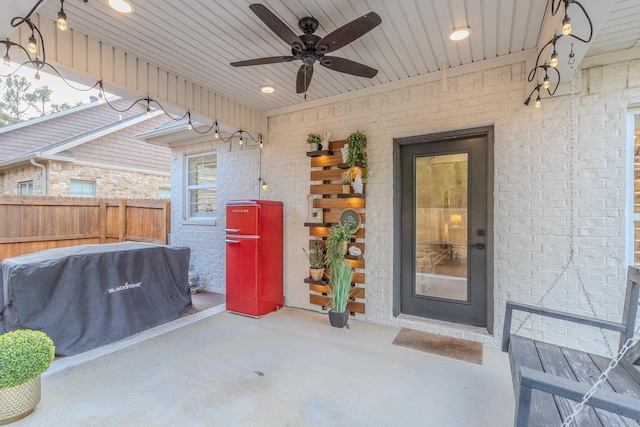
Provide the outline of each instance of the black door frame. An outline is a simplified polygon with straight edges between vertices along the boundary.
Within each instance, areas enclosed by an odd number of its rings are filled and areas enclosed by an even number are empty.
[[[494,327],[494,279],[493,271],[494,197],[494,131],[493,126],[480,127],[456,130],[412,136],[393,138],[393,175],[394,179],[393,190],[393,253],[399,256],[393,256],[393,316],[398,317],[401,313],[401,262],[399,254],[401,253],[401,206],[400,201],[401,187],[401,168],[400,147],[404,145],[416,144],[428,142],[437,142],[474,137],[485,137],[487,142],[487,236],[486,240],[487,278],[487,331],[492,334]]]

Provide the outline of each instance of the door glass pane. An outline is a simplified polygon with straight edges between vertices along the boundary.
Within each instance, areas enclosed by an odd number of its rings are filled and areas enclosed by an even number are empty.
[[[417,157],[415,167],[416,226],[415,233],[415,294],[428,297],[467,301],[468,297],[467,237],[468,201],[468,153]]]

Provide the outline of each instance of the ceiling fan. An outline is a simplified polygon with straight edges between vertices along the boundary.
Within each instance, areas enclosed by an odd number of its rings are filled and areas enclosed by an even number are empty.
[[[368,32],[381,23],[381,18],[376,12],[371,12],[356,19],[335,30],[322,38],[313,34],[320,24],[314,17],[302,17],[297,24],[304,34],[298,36],[283,22],[262,4],[251,4],[250,8],[270,29],[291,47],[291,55],[254,59],[236,62],[231,62],[231,66],[237,67],[270,64],[298,60],[303,62],[297,74],[296,85],[297,94],[306,92],[310,84],[313,74],[313,66],[316,61],[321,65],[332,70],[357,76],[371,78],[377,74],[377,70],[368,66],[348,59],[325,55],[345,46]]]

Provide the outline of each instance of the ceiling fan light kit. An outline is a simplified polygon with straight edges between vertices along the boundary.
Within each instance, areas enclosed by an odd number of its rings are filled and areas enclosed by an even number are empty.
[[[372,78],[377,74],[377,70],[364,64],[340,57],[326,56],[326,54],[342,48],[365,34],[380,24],[381,20],[380,16],[373,11],[356,19],[335,30],[322,38],[314,34],[320,23],[314,17],[304,17],[299,20],[298,25],[303,34],[298,36],[281,20],[262,4],[251,4],[250,8],[273,32],[291,47],[291,55],[270,57],[233,62],[229,65],[236,67],[271,64],[298,60],[303,61],[296,76],[296,93],[306,93],[311,82],[314,70],[314,65],[317,61],[323,67],[339,72],[361,77]]]

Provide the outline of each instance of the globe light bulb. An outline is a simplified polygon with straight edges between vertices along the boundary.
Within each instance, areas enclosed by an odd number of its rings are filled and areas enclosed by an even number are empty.
[[[148,118],[151,117],[151,110],[149,106],[148,106],[146,110],[146,114]]]
[[[267,186],[266,182],[263,181],[262,188],[263,190],[267,190],[268,188],[268,184]]]
[[[558,55],[556,51],[554,49],[554,52],[552,53],[549,65],[554,68],[557,67],[558,63]]]
[[[192,130],[193,128],[193,126],[191,120],[189,120],[187,128],[189,129],[187,130]]]
[[[3,60],[4,58],[4,68],[9,68],[11,64],[11,59],[8,53],[8,52],[4,55]]]
[[[37,42],[35,37],[33,34],[29,37],[28,42],[27,49],[29,53],[34,54],[37,52]]]
[[[100,91],[98,95],[98,103],[100,103],[100,104],[104,102],[104,98],[102,92]]]
[[[62,31],[66,31],[68,27],[67,24],[67,20],[65,12],[61,9],[58,13],[57,25],[58,29]]]
[[[550,86],[550,82],[549,77],[545,75],[543,82],[543,88],[548,89]]]
[[[542,104],[540,96],[539,95],[536,99],[535,104],[534,103],[535,107],[536,108],[540,108],[541,104]]]
[[[220,136],[217,130],[215,130],[214,133],[214,137],[215,139],[219,139]]]
[[[40,84],[40,76],[39,71],[36,71],[34,78],[35,83],[38,85]]]
[[[566,14],[562,22],[562,34],[566,36],[567,35],[569,35],[572,31],[571,19]]]

